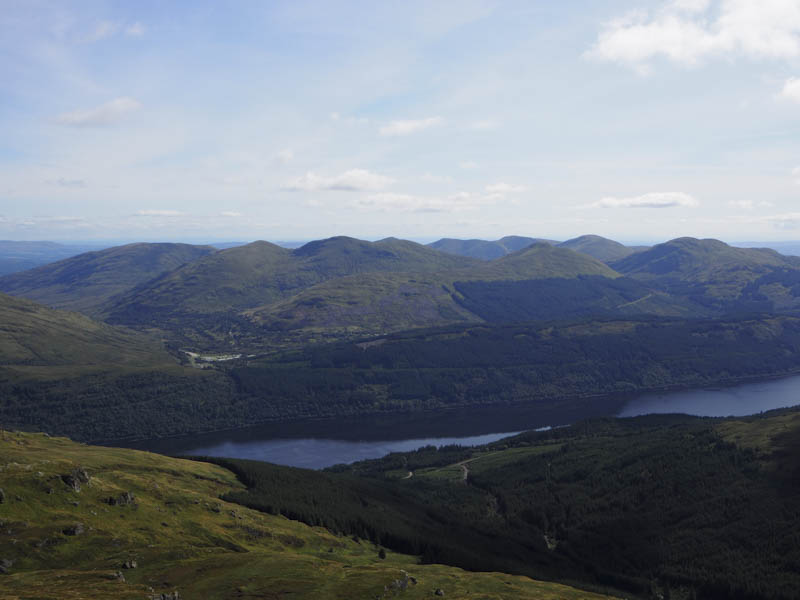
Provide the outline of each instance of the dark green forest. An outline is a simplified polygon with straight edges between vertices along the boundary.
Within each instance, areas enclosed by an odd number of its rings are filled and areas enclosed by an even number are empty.
[[[682,416],[651,416],[628,419],[597,419],[546,432],[528,433],[477,448],[433,447],[318,472],[240,460],[208,459],[235,471],[249,490],[230,494],[225,499],[371,541],[392,549],[419,555],[422,561],[450,564],[473,570],[500,570],[642,597],[709,598],[795,598],[800,584],[800,462],[796,451],[800,442],[800,420],[796,411],[778,411],[734,426],[766,433],[761,447],[734,443],[726,426],[732,421]],[[466,479],[461,479],[461,462],[468,467]]]

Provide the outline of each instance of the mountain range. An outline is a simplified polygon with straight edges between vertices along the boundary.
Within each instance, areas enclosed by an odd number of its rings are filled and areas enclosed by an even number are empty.
[[[393,238],[369,242],[343,236],[320,240],[292,249],[261,241],[221,250],[183,244],[135,244],[86,253],[28,271],[0,277],[0,291],[31,299],[55,308],[75,310],[116,325],[156,331],[177,344],[202,351],[249,352],[454,323],[505,322],[639,314],[667,317],[701,317],[752,312],[790,312],[800,308],[800,259],[765,249],[735,248],[718,241],[680,238],[648,248],[631,248],[598,236],[584,236],[560,243],[512,236],[485,243],[504,248],[502,256],[488,260],[454,253],[458,240],[442,240],[428,246]],[[465,240],[460,249],[476,255],[477,240]]]

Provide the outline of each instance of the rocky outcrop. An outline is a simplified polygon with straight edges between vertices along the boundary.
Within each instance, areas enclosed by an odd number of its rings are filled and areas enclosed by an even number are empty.
[[[82,535],[85,531],[85,526],[81,523],[77,523],[62,530],[65,535],[72,536]]]
[[[135,505],[135,498],[133,492],[127,491],[115,497],[110,497],[105,500],[106,503],[112,506],[117,506]]]
[[[69,474],[62,475],[61,478],[65,485],[77,492],[80,492],[82,484],[88,484],[91,478],[87,471],[82,467],[77,467]]]

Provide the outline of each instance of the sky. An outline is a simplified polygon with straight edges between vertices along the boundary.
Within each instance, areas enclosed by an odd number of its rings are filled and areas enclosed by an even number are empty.
[[[681,236],[710,237],[731,241],[800,239],[800,0],[549,1],[409,0],[402,2],[330,1],[137,2],[0,0],[0,240],[303,240],[342,235],[371,239],[497,238],[511,234],[563,239],[591,233],[629,242],[657,242]]]

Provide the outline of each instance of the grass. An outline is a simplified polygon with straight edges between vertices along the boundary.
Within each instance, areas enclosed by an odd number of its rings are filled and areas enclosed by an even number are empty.
[[[385,559],[379,559],[376,545],[336,535],[277,516],[264,514],[218,499],[225,492],[244,488],[230,471],[206,463],[176,459],[138,451],[87,446],[61,438],[2,431],[0,437],[0,484],[6,500],[0,504],[0,558],[14,561],[9,573],[0,576],[0,599],[141,599],[178,590],[183,598],[323,598],[338,599],[394,597],[394,581],[409,582],[403,598],[431,598],[438,587],[450,598],[513,599],[599,598],[603,597],[566,586],[497,573],[474,573],[440,565],[419,565],[414,557],[387,551]],[[92,477],[76,492],[60,479],[80,466]],[[135,505],[109,505],[106,500],[126,492],[134,493]],[[65,535],[64,530],[80,522],[85,529],[81,535]],[[122,569],[123,562],[136,560],[136,569]],[[405,577],[414,576],[416,586]]]

